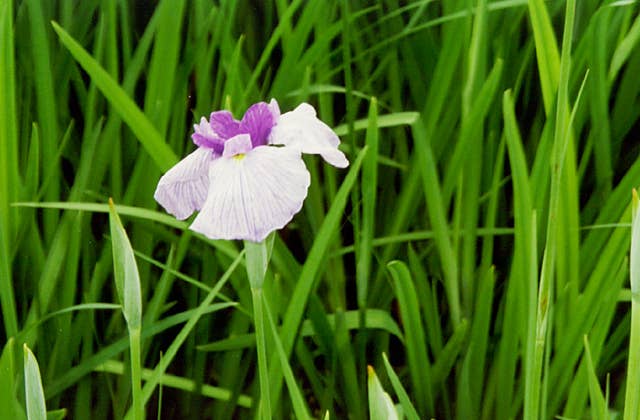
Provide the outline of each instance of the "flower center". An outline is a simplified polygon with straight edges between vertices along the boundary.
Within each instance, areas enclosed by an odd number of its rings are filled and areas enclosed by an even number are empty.
[[[279,109],[277,115],[268,103],[260,102],[250,106],[240,121],[234,119],[231,113],[227,111],[218,111],[211,114],[209,122],[204,117],[199,124],[194,126],[195,131],[192,137],[194,142],[199,146],[211,149],[217,154],[222,154],[227,141],[239,135],[245,134],[249,136],[251,144],[251,148],[268,144],[269,135],[279,115]]]

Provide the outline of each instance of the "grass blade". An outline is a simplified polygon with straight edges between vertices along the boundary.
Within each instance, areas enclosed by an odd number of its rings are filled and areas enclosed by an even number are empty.
[[[27,412],[27,416],[29,420],[46,420],[47,418],[46,408],[39,366],[35,357],[25,343],[23,347],[24,353],[24,364],[25,386],[25,396]]]
[[[145,416],[144,411],[144,403],[142,398],[141,377],[141,337],[142,309],[140,279],[134,253],[125,230],[115,209],[114,202],[110,198],[109,203],[110,211],[109,215],[113,257],[114,271],[116,286],[129,332],[130,346],[131,374],[134,417],[137,420],[143,420]]]
[[[167,145],[158,131],[135,103],[101,65],[92,57],[61,27],[57,23],[51,22],[61,41],[79,63],[92,78],[100,90],[110,102],[121,117],[127,124],[154,161],[160,170],[165,171],[172,167],[178,160],[175,154]]]
[[[418,410],[424,416],[434,414],[433,392],[431,388],[432,375],[430,362],[427,357],[426,339],[416,292],[413,285],[413,280],[407,266],[399,261],[394,261],[386,265],[394,280],[394,285],[404,329],[409,370]]]
[[[637,192],[634,189],[632,203],[632,226],[631,239],[630,262],[631,308],[631,327],[628,357],[627,375],[624,410],[624,420],[631,420],[640,417],[640,394],[638,391],[640,388],[640,206]]]

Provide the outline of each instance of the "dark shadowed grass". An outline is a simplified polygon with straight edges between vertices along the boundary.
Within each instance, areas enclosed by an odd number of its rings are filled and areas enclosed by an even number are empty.
[[[72,2],[27,0],[0,2],[0,302],[1,308],[0,409],[18,419],[42,409],[40,382],[50,416],[97,419],[135,417],[232,419],[256,416],[261,395],[254,321],[265,327],[258,338],[265,341],[269,406],[272,417],[375,418],[396,403],[407,418],[509,419],[639,417],[636,246],[631,240],[631,192],[640,181],[637,132],[640,115],[640,6],[634,1],[450,0],[382,1],[160,1],[154,8],[129,0]],[[152,196],[160,175],[194,148],[190,139],[192,124],[216,109],[228,109],[240,117],[251,103],[274,97],[285,112],[306,100],[340,136],[351,166],[345,171],[325,165],[318,156],[304,157],[313,181],[302,211],[276,236],[262,294],[256,297],[247,283],[241,243],[208,240],[159,209]],[[139,286],[141,307],[116,286],[123,260]],[[107,201],[112,196],[121,222],[110,231]],[[256,302],[264,308],[262,320],[254,320]],[[133,309],[141,309],[139,323],[130,323]]]

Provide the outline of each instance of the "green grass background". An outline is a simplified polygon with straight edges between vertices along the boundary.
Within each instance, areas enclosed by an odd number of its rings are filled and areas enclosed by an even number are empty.
[[[215,109],[231,109],[238,118],[254,102],[276,98],[285,112],[306,100],[340,136],[351,167],[339,171],[314,156],[304,157],[313,179],[303,210],[276,236],[263,297],[272,317],[267,339],[272,417],[380,418],[379,403],[390,396],[407,418],[456,418],[463,419],[640,418],[640,353],[640,320],[635,310],[640,288],[631,248],[631,192],[640,182],[639,135],[640,107],[640,5],[635,1],[566,0],[266,1],[0,0],[0,303],[1,307],[0,410],[13,418],[43,418],[44,400],[50,416],[79,419],[138,418],[134,402],[144,401],[147,418],[249,418],[257,415],[260,396],[251,299],[239,242],[209,241],[159,209],[152,196],[160,175],[195,147],[190,140],[192,124]],[[121,253],[133,249],[140,284],[141,326],[123,317],[114,279]],[[109,224],[107,198],[112,196],[126,232]]]

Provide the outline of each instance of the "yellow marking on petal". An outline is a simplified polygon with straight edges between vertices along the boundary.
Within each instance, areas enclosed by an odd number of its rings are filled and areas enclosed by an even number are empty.
[[[245,155],[244,153],[239,153],[241,154],[234,155],[233,158],[237,160],[241,160],[244,159]]]

